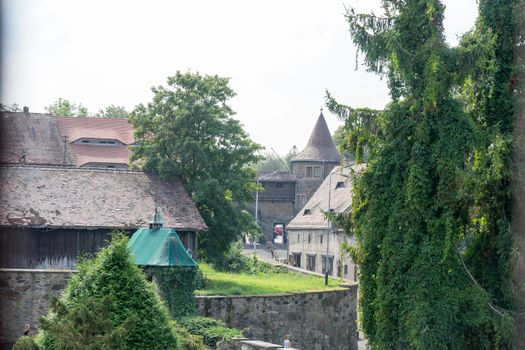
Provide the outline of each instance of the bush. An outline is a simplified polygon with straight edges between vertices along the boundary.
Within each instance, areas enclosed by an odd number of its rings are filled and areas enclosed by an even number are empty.
[[[190,333],[202,336],[205,344],[211,347],[215,347],[218,342],[225,340],[233,340],[231,339],[242,337],[243,335],[242,331],[227,327],[224,322],[210,318],[199,316],[193,316],[191,317],[186,317],[179,320],[179,324],[186,328]]]
[[[209,348],[204,344],[203,337],[198,335],[192,334],[185,328],[183,327],[175,321],[172,321],[172,325],[177,335],[178,340],[180,345],[182,349],[187,350],[208,350]]]
[[[37,343],[44,349],[100,349],[107,348],[130,349],[179,349],[175,332],[169,320],[167,309],[155,292],[154,286],[148,282],[140,269],[134,264],[126,247],[127,237],[116,233],[107,247],[101,250],[93,260],[85,260],[79,263],[78,268],[79,272],[72,277],[61,300],[53,300],[50,314],[41,320],[41,330],[37,336]]]
[[[15,345],[14,344],[13,350],[38,350],[40,349],[35,342],[33,337],[25,336],[21,336],[23,337],[19,338]]]
[[[212,263],[215,269],[219,271],[226,272],[231,272],[236,273],[241,272],[245,272],[249,271],[249,258],[243,255],[242,252],[243,246],[241,242],[236,242],[231,244],[228,250],[225,254],[223,258],[217,261],[213,261]]]

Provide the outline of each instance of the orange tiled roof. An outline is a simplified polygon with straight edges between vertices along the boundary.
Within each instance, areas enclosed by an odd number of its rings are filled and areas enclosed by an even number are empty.
[[[56,117],[62,135],[67,136],[70,143],[82,138],[105,139],[115,139],[127,145],[129,145],[135,142],[132,126],[127,119],[115,118],[76,117]]]
[[[80,167],[88,163],[106,163],[129,164],[129,159],[132,153],[128,146],[123,145],[117,146],[101,146],[93,145],[69,144],[75,159],[75,164]]]

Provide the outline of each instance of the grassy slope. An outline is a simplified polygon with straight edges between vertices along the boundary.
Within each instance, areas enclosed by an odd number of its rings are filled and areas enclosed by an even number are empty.
[[[340,282],[329,278],[329,285],[325,287],[323,278],[295,273],[271,274],[265,274],[261,273],[255,274],[218,272],[208,265],[200,263],[200,268],[203,272],[206,279],[206,290],[196,290],[196,295],[251,295],[270,294],[294,292],[316,291],[330,289],[336,289]]]

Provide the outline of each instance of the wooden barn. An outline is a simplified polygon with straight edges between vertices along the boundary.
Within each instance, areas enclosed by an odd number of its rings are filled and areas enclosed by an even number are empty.
[[[177,177],[164,182],[158,176],[136,171],[80,168],[69,166],[49,166],[37,165],[5,164],[0,166],[0,268],[44,268],[63,269],[72,268],[79,255],[94,253],[105,244],[109,233],[115,230],[122,230],[130,235],[141,227],[147,226],[156,208],[161,212],[164,219],[164,227],[175,228],[184,246],[192,252],[196,252],[198,247],[197,238],[199,232],[207,229],[203,220]]]

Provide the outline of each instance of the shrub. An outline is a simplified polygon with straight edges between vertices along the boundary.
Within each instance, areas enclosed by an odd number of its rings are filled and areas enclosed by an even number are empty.
[[[228,250],[224,255],[223,259],[213,262],[213,266],[219,271],[228,272],[235,272],[233,273],[241,272],[245,272],[249,271],[249,258],[242,254],[242,250],[243,246],[241,242],[236,242],[231,244]]]
[[[172,325],[177,335],[181,348],[185,350],[208,350],[209,348],[204,344],[203,337],[199,335],[191,334],[187,329],[183,327],[175,321],[172,321]]]
[[[21,336],[23,337],[19,338],[15,345],[14,344],[13,350],[38,350],[40,349],[35,342],[33,337],[25,336]]]
[[[242,331],[227,327],[224,322],[210,318],[199,316],[193,316],[191,317],[186,317],[179,320],[179,324],[186,328],[190,333],[202,336],[205,344],[214,348],[218,342],[225,340],[231,340],[243,336]]]
[[[133,262],[126,247],[127,237],[116,233],[107,247],[101,250],[93,260],[85,260],[79,263],[78,268],[79,272],[73,276],[60,300],[53,301],[49,315],[41,320],[41,331],[37,336],[37,343],[44,349],[94,349],[107,348],[130,349],[178,349],[176,335],[169,321],[167,309],[155,292],[153,285],[147,282],[143,273]]]

